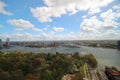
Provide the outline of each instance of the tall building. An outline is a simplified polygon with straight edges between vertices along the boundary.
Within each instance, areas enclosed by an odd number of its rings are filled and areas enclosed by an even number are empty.
[[[118,43],[118,49],[120,49],[120,41],[116,42]]]
[[[10,41],[8,37],[6,40],[6,45],[5,43],[6,47],[9,47],[10,43]]]
[[[3,46],[1,38],[0,41],[0,48],[4,47]]]

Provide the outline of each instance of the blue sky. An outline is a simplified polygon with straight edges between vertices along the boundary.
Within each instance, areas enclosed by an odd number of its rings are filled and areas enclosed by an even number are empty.
[[[120,1],[118,0],[91,0],[93,1],[85,0],[36,0],[13,0],[15,1],[7,0],[0,0],[0,37],[3,41],[7,38],[11,38],[9,39],[13,41],[36,40],[105,40],[112,39],[116,40],[120,39]]]

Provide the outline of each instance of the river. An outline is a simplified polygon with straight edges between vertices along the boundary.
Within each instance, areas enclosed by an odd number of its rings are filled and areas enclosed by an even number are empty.
[[[64,53],[70,53],[79,52],[83,54],[93,53],[92,54],[94,55],[98,62],[99,67],[102,69],[104,69],[104,66],[108,65],[110,66],[114,66],[112,65],[117,66],[120,68],[120,50],[114,49],[101,48],[91,47],[82,46],[79,48],[71,48],[62,46],[56,47],[41,48],[33,48],[27,47],[13,46],[15,47],[11,47],[8,49],[2,49],[2,51],[17,51],[32,52],[36,53],[39,52],[49,53],[47,52],[52,53],[57,53],[55,52]]]

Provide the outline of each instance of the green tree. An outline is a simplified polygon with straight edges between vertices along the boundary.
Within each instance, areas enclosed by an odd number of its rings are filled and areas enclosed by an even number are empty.
[[[85,59],[86,61],[90,66],[95,68],[96,66],[97,68],[97,61],[93,55],[91,54],[89,54],[85,56]]]
[[[10,75],[9,72],[1,70],[0,71],[0,80],[9,80],[10,79]]]
[[[17,71],[13,71],[12,70],[10,79],[13,80],[24,80],[24,76],[22,71],[20,70],[15,70]]]

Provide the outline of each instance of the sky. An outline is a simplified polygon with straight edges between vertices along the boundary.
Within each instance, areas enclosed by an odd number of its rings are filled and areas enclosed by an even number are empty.
[[[119,40],[120,38],[120,0],[0,0],[0,39],[5,40],[7,39],[5,38],[10,38],[11,41],[25,41],[54,40]]]

